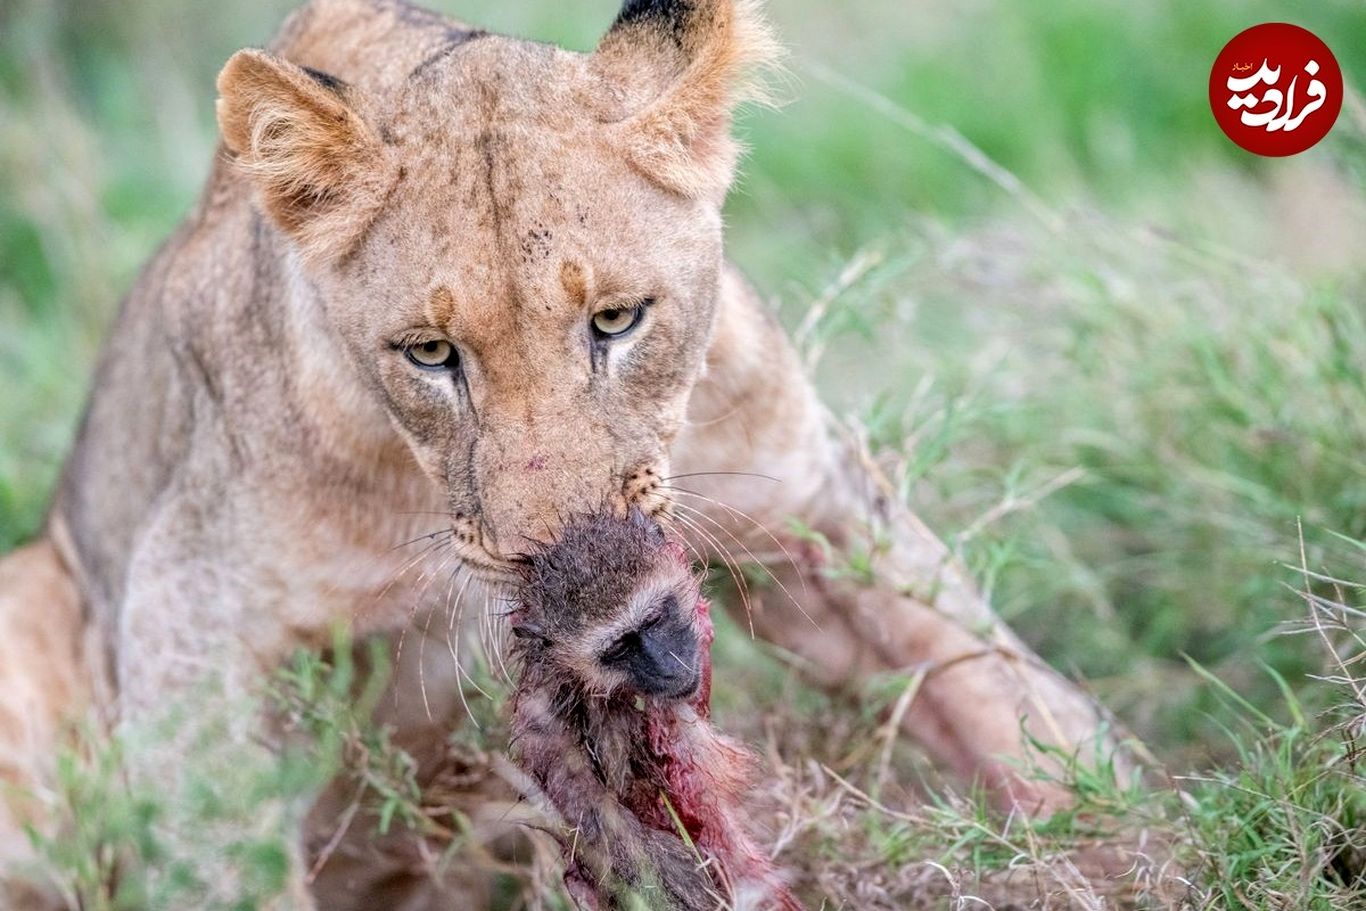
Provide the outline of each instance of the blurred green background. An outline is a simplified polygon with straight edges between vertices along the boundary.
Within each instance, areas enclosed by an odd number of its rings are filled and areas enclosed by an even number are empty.
[[[1303,523],[1307,562],[1327,575],[1361,580],[1366,529],[1366,342],[1362,264],[1366,257],[1366,108],[1354,91],[1327,141],[1292,160],[1259,160],[1227,142],[1209,115],[1206,88],[1210,64],[1229,37],[1258,21],[1290,19],[1315,31],[1336,53],[1350,87],[1366,85],[1366,5],[1350,0],[1306,3],[1082,0],[1007,3],[984,0],[770,0],[769,10],[791,52],[783,109],[748,112],[739,126],[752,152],[728,210],[732,255],[776,301],[815,364],[831,402],[877,446],[914,507],[961,552],[1006,615],[1059,666],[1085,673],[1102,695],[1169,756],[1214,749],[1186,653],[1272,700],[1276,693],[1256,664],[1266,660],[1301,686],[1321,659],[1300,640],[1274,635],[1303,608],[1287,589]],[[191,204],[214,153],[213,77],[235,48],[264,43],[292,4],[286,0],[6,0],[0,8],[0,550],[34,533],[78,414],[99,339],[138,268]],[[589,49],[616,12],[616,0],[440,1],[431,6],[497,30]]]

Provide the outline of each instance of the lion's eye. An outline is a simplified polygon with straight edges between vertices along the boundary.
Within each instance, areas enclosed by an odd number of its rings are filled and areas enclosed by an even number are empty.
[[[624,335],[634,328],[640,321],[644,312],[643,306],[609,308],[601,311],[592,316],[592,326],[595,333],[599,338],[616,338]]]
[[[407,359],[417,366],[426,369],[439,369],[452,367],[456,363],[457,357],[456,351],[450,343],[443,340],[430,340],[422,343],[415,344],[404,349]]]

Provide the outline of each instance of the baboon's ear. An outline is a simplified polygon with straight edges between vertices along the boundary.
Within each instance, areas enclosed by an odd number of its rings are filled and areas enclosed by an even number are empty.
[[[592,67],[609,102],[607,115],[627,157],[639,171],[670,190],[689,196],[723,193],[731,180],[740,149],[729,131],[735,105],[762,94],[755,72],[776,62],[779,51],[762,17],[757,0],[628,0],[593,56]]]
[[[396,167],[383,142],[357,109],[353,91],[337,79],[256,50],[242,50],[231,57],[218,77],[217,115],[224,143],[254,182],[266,213],[295,241],[302,256],[313,261],[332,261],[350,251],[374,218],[393,183]]]

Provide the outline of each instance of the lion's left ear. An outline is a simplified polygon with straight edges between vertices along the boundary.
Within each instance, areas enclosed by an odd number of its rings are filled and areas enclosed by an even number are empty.
[[[352,91],[340,81],[262,51],[243,50],[231,57],[219,76],[217,114],[224,143],[257,187],[264,210],[293,241],[304,258],[317,262],[335,260],[353,248],[384,202],[397,169],[376,131],[360,111]]]
[[[590,60],[611,130],[635,169],[666,188],[689,197],[724,194],[731,181],[740,148],[731,135],[732,114],[739,103],[762,95],[755,71],[774,63],[780,54],[755,0],[628,0]]]

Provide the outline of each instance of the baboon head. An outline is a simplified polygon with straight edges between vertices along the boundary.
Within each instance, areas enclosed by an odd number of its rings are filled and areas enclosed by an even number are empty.
[[[539,547],[523,559],[524,584],[510,626],[525,657],[553,668],[549,676],[573,680],[581,690],[600,695],[622,693],[669,699],[691,697],[701,684],[704,643],[699,632],[700,583],[682,546],[666,537],[657,524],[635,509],[623,520],[606,513],[568,522],[554,543]]]

